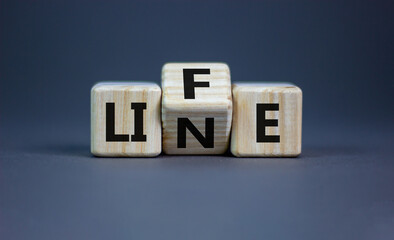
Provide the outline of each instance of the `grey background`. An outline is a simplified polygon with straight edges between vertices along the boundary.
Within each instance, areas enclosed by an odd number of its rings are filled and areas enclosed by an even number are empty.
[[[284,239],[392,239],[394,235],[393,90],[394,67],[393,1],[116,1],[0,1],[0,239]],[[295,83],[303,89],[303,154],[297,158],[259,159],[238,159],[228,155],[205,157],[163,156],[147,159],[105,159],[92,157],[89,152],[90,136],[90,88],[95,82],[105,80],[145,80],[159,83],[162,64],[169,61],[221,61],[229,63],[233,81],[283,81]]]

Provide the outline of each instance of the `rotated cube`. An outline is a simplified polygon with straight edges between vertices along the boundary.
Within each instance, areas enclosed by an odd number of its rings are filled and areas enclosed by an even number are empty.
[[[228,149],[232,115],[232,101],[230,71],[228,66],[223,63],[168,63],[163,66],[162,73],[162,88],[163,92],[162,103],[163,148],[163,151],[168,154],[222,154]]]

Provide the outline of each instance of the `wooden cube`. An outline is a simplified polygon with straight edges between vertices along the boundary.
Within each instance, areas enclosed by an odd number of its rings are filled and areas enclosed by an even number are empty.
[[[239,83],[232,86],[234,105],[233,124],[232,128],[231,147],[231,151],[235,156],[242,157],[291,157],[298,156],[301,152],[302,109],[302,93],[301,89],[291,84],[285,83]]]
[[[162,142],[160,111],[161,95],[161,88],[157,85],[152,83],[134,82],[104,82],[94,85],[91,91],[91,153],[97,156],[114,157],[150,157],[160,155]]]
[[[232,100],[230,76],[230,72],[228,66],[223,63],[168,63],[163,66],[162,73],[162,88],[163,92],[162,105],[163,147],[163,151],[168,154],[222,154],[228,149],[232,115]]]

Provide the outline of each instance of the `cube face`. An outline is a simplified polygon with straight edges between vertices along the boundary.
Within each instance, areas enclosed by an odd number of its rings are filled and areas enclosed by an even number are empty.
[[[160,155],[162,141],[160,112],[161,94],[161,90],[159,86],[155,84],[138,82],[104,82],[94,85],[91,91],[91,153],[97,156],[112,157],[150,157]]]
[[[234,105],[233,124],[232,128],[231,147],[231,151],[235,156],[242,157],[291,157],[298,156],[301,152],[302,111],[302,93],[301,89],[291,84],[283,83],[243,83],[238,84],[233,84],[232,88]]]
[[[230,72],[228,66],[223,63],[168,63],[163,66],[162,73],[162,89],[163,93],[162,106],[163,146],[163,151],[168,154],[222,154],[228,149],[232,117],[232,101]],[[200,132],[202,136],[196,137]],[[213,142],[209,141],[213,138]]]

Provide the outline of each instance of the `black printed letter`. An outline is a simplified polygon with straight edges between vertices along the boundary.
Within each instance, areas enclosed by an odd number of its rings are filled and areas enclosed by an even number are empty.
[[[205,138],[192,123],[188,118],[178,118],[178,126],[177,147],[180,148],[186,148],[186,128],[190,129],[189,130],[196,138],[202,145],[205,148],[214,148],[214,118],[205,118]]]
[[[146,142],[146,135],[143,134],[143,112],[145,108],[146,110],[146,103],[131,103],[131,109],[134,109],[134,135],[131,136],[131,141],[138,142]]]
[[[266,135],[265,128],[267,126],[273,126],[277,127],[278,125],[278,120],[276,119],[266,119],[265,116],[265,112],[268,111],[278,111],[279,109],[279,104],[264,104],[258,103],[257,106],[257,123],[256,121],[257,129],[257,142],[280,142],[280,136],[278,135]]]
[[[129,141],[129,136],[126,134],[115,134],[115,104],[113,103],[106,103],[106,141],[109,142],[125,142]]]
[[[210,69],[183,69],[183,73],[184,91],[184,98],[187,99],[195,99],[195,93],[194,88],[197,87],[209,87],[209,82],[194,82],[194,74],[210,74]]]

